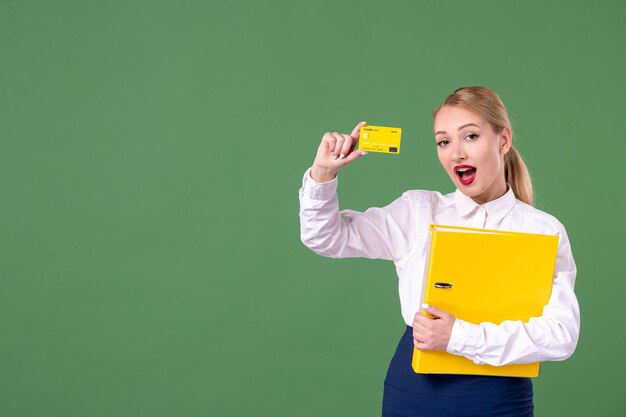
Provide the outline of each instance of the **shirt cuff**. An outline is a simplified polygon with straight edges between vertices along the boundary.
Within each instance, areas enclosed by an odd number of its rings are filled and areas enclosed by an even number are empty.
[[[337,176],[333,179],[327,182],[321,183],[314,180],[310,174],[311,168],[308,168],[304,175],[302,184],[303,186],[303,192],[305,196],[312,200],[330,200],[336,193],[338,182],[338,178]]]
[[[476,352],[477,347],[479,344],[481,333],[480,327],[477,325],[457,318],[455,321],[447,348],[447,352],[452,354],[465,356],[472,359]]]

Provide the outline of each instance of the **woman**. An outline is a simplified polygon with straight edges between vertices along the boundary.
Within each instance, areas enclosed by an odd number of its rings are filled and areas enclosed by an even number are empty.
[[[576,268],[565,229],[556,218],[532,206],[532,189],[529,174],[520,155],[513,146],[513,134],[506,109],[496,93],[486,87],[462,87],[453,92],[433,112],[436,147],[440,162],[456,187],[455,192],[444,195],[436,191],[410,190],[384,208],[371,208],[363,212],[339,210],[336,190],[339,170],[367,154],[354,149],[362,122],[349,134],[333,132],[324,134],[312,167],[306,171],[300,191],[301,238],[304,244],[318,254],[332,258],[357,257],[388,259],[396,264],[402,313],[407,326],[389,366],[384,386],[383,416],[533,416],[532,382],[528,378],[458,375],[417,374],[411,369],[412,347],[423,350],[441,350],[466,357],[478,364],[500,365],[566,359],[574,352],[579,335],[579,307],[574,291]],[[560,236],[551,297],[541,317],[532,318],[527,322],[469,323],[433,306],[423,306],[433,319],[420,314],[419,303],[427,253],[428,228],[431,223],[554,235]]]

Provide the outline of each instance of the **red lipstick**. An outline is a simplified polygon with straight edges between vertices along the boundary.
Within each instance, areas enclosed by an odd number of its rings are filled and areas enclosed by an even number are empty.
[[[460,165],[454,167],[454,171],[458,177],[461,184],[466,185],[470,185],[475,180],[476,174],[477,169],[475,167],[468,165]]]

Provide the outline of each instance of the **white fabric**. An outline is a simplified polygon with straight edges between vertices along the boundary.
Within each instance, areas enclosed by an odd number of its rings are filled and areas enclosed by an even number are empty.
[[[474,324],[456,319],[448,346],[448,352],[466,357],[478,364],[500,365],[564,359],[572,355],[577,343],[579,332],[579,307],[574,291],[576,268],[566,231],[556,218],[516,199],[511,187],[502,197],[481,205],[458,190],[446,195],[434,191],[418,190],[408,191],[385,207],[369,209],[363,212],[339,209],[337,193],[338,178],[326,183],[317,183],[311,178],[309,169],[305,173],[299,194],[300,204],[301,241],[317,254],[333,258],[359,257],[392,260],[396,267],[402,316],[407,325],[412,326],[413,318],[418,311],[425,268],[429,224],[438,224],[555,235],[560,236],[551,297],[541,317],[531,318],[528,322],[506,321],[498,325],[491,323]]]

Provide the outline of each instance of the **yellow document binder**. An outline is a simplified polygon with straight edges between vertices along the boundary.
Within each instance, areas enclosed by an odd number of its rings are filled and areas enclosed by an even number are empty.
[[[557,252],[558,236],[512,232],[439,225],[431,225],[430,252],[423,296],[423,302],[449,312],[458,318],[473,323],[490,322],[496,324],[509,320],[526,322],[532,317],[540,316],[550,297]],[[414,371],[418,373],[467,374],[528,377],[536,377],[539,373],[539,363],[496,366],[476,364],[467,358],[442,351],[421,351],[414,348],[412,364]]]

